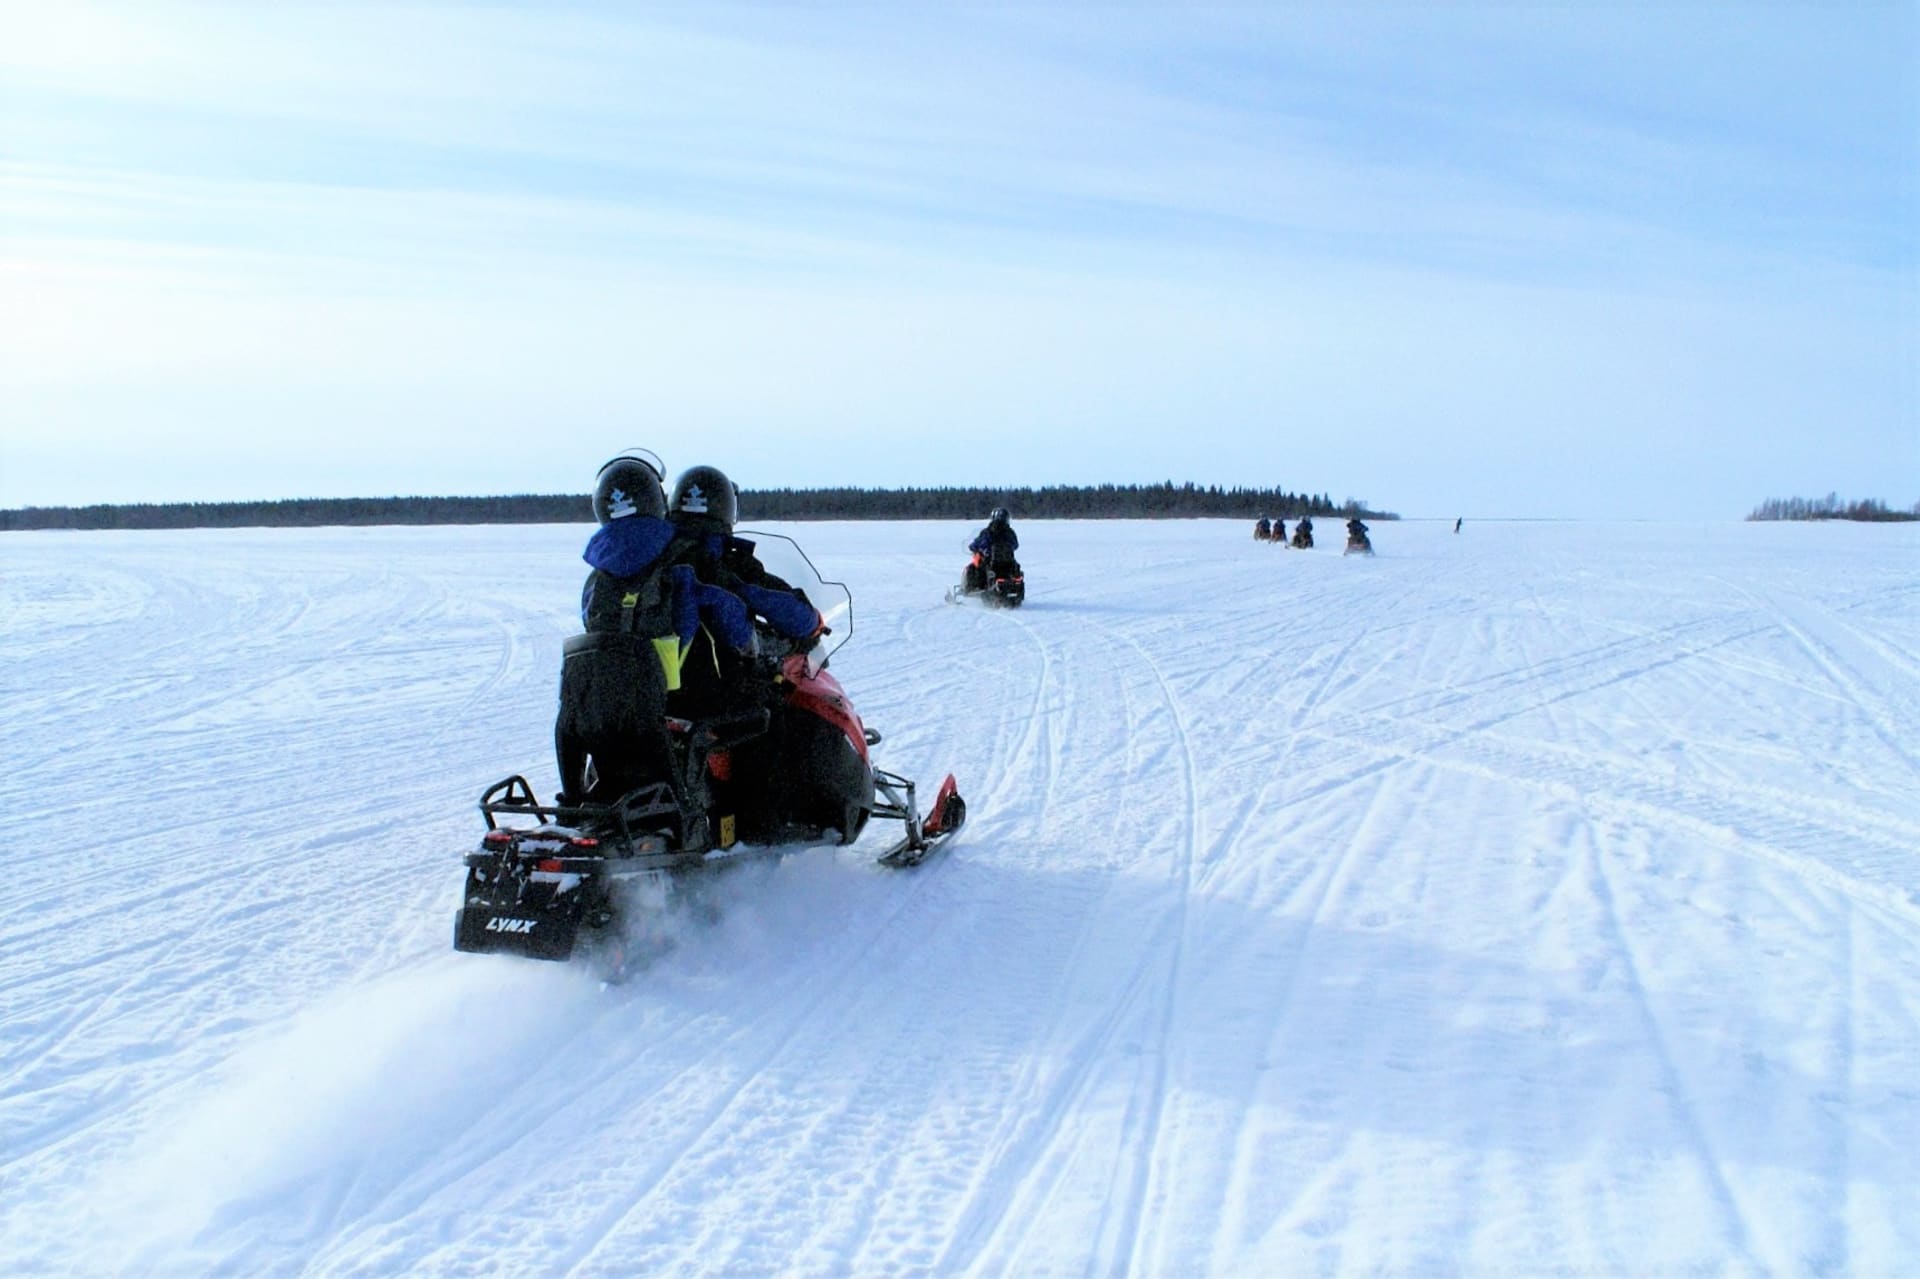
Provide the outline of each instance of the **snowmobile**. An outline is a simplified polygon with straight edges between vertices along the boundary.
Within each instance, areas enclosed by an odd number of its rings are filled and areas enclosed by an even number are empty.
[[[696,720],[665,715],[634,756],[601,741],[606,756],[589,759],[590,798],[561,795],[543,803],[525,777],[515,774],[486,787],[478,803],[486,828],[476,849],[465,855],[466,879],[453,933],[456,950],[564,961],[581,954],[609,981],[623,977],[655,914],[724,870],[830,840],[850,845],[873,818],[900,823],[898,836],[876,859],[889,869],[917,866],[947,842],[965,822],[966,805],[948,773],[923,817],[912,780],[874,765],[869,752],[881,736],[864,725],[826,661],[852,637],[852,597],[843,584],[824,582],[795,543],[779,535],[754,534],[763,561],[818,608],[829,630],[808,648],[765,654],[764,704]],[[599,635],[578,635],[568,641],[568,661],[590,659]],[[602,798],[594,788],[603,776],[619,777],[617,797]]]
[[[945,598],[948,603],[958,603],[970,598],[978,598],[988,607],[1018,608],[1024,601],[1024,572],[1016,562],[990,566],[977,552],[964,571],[962,584],[948,589]]]
[[[1358,520],[1352,520],[1348,522],[1348,536],[1343,555],[1361,554],[1372,556],[1374,552],[1369,540],[1367,527]]]
[[[1289,544],[1294,549],[1311,549],[1314,545],[1311,520],[1306,517],[1302,517],[1297,526]]]

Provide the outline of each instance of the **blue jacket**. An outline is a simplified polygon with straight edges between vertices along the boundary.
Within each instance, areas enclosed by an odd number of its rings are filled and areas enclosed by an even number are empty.
[[[779,587],[753,582],[746,573],[756,572],[768,581],[777,582],[753,556],[753,542],[717,532],[706,532],[692,537],[703,569],[723,582],[727,590],[742,599],[750,612],[765,619],[775,632],[790,640],[805,640],[817,633],[822,623],[818,610],[799,593],[781,583]]]
[[[591,536],[582,558],[595,569],[583,587],[581,603],[582,623],[591,630],[597,590],[612,588],[607,579],[632,579],[645,575],[659,564],[676,531],[666,520],[641,516],[631,516],[611,521]],[[725,643],[740,652],[752,647],[752,621],[739,597],[699,580],[690,564],[668,564],[661,569],[670,575],[674,630],[683,648],[691,643],[703,622]]]

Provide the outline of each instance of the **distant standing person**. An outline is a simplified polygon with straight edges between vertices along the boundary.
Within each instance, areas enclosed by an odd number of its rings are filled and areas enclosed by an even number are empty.
[[[1461,531],[1463,517],[1457,517],[1453,532],[1458,535]]]

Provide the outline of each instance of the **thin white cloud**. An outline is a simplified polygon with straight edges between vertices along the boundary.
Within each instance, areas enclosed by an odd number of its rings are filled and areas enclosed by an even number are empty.
[[[1739,422],[1762,424],[1772,452],[1799,465],[1834,423],[1881,448],[1915,423],[1913,275],[1912,196],[1812,144],[1851,124],[1870,130],[1889,94],[1866,94],[1780,151],[1768,88],[1801,84],[1778,31],[1746,60],[1776,82],[1741,87],[1724,73],[1741,59],[1695,34],[1711,73],[1691,98],[1667,83],[1679,64],[1637,28],[1583,15],[1529,35],[1485,16],[1353,23],[1318,11],[1020,10],[530,10],[484,7],[138,5],[67,7],[0,49],[0,82],[17,105],[12,158],[0,165],[0,390],[9,406],[0,504],[74,499],[53,459],[59,441],[130,444],[160,416],[176,425],[184,497],[217,459],[250,456],[265,412],[309,453],[354,449],[359,425],[380,432],[374,463],[423,466],[456,439],[508,441],[530,421],[578,443],[536,462],[562,488],[608,419],[657,419],[769,450],[796,429],[817,441],[814,481],[911,482],[887,444],[908,435],[947,478],[979,474],[981,440],[1038,468],[1034,478],[1239,478],[1272,467],[1286,483],[1414,506],[1424,485],[1499,482],[1578,506],[1592,484],[1564,473],[1571,452],[1628,486],[1680,433],[1721,444]],[[1884,74],[1851,44],[1813,58]],[[377,491],[437,485],[344,468]],[[1833,173],[1846,183],[1795,195],[1794,175]],[[1660,111],[1622,108],[1636,76]],[[1620,84],[1595,70],[1600,54],[1623,59]],[[1873,136],[1856,149],[1871,158],[1901,144]]]

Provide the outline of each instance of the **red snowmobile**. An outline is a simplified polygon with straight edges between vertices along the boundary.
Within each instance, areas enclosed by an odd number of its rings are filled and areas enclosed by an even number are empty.
[[[863,723],[826,662],[852,635],[852,600],[844,584],[824,582],[790,538],[755,533],[754,542],[768,568],[807,596],[830,628],[812,647],[797,651],[764,633],[745,707],[697,720],[668,715],[664,679],[650,642],[623,635],[582,634],[566,642],[561,699],[581,683],[620,689],[624,701],[597,722],[562,722],[555,730],[564,783],[582,792],[543,804],[523,775],[510,776],[485,789],[479,804],[487,828],[476,851],[467,854],[464,901],[455,918],[455,949],[565,960],[582,951],[612,980],[624,975],[633,941],[644,929],[645,900],[722,869],[824,841],[852,844],[872,818],[900,822],[899,835],[876,859],[888,868],[917,866],[961,828],[967,809],[949,773],[922,817],[913,781],[874,766],[868,751],[882,739]]]
[[[977,598],[990,607],[1017,608],[1023,604],[1025,591],[1024,574],[1017,561],[1005,560],[990,563],[981,553],[975,552],[964,570],[961,585],[947,589],[946,600],[950,603],[957,603],[970,598]]]

